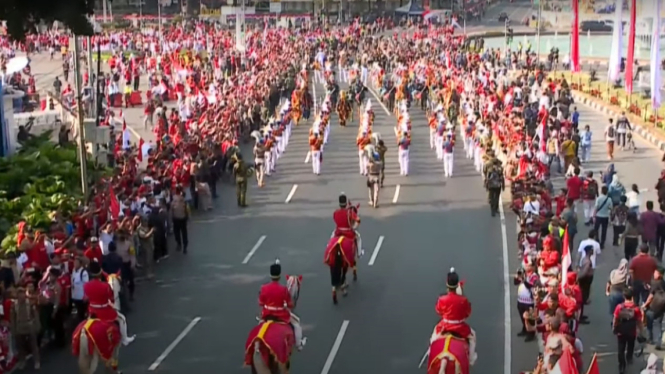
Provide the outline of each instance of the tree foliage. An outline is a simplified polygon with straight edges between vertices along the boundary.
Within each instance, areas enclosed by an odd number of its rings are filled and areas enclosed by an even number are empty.
[[[77,35],[93,35],[93,28],[88,19],[88,16],[93,14],[93,9],[95,0],[0,0],[0,19],[7,21],[7,31],[10,37],[20,41],[24,40],[26,34],[36,30],[36,26],[43,22],[47,25],[51,24],[55,21],[59,21]]]
[[[29,141],[18,154],[0,160],[0,237],[4,237],[0,245],[1,254],[16,250],[17,223],[24,220],[30,228],[47,231],[50,227],[56,212],[66,216],[74,212],[83,199],[81,188],[79,164],[75,145],[61,147],[50,142],[52,132],[49,131]],[[91,162],[88,166],[89,178],[96,179],[107,173],[106,169],[100,167]]]

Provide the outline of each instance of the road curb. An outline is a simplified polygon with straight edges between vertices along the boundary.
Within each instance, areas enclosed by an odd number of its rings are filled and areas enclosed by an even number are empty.
[[[576,104],[580,103],[588,106],[604,114],[611,116],[619,116],[623,111],[610,106],[599,103],[595,100],[593,100],[587,96],[575,91],[571,91]],[[642,125],[634,122],[632,122],[633,132],[636,133],[650,143],[657,147],[661,151],[665,151],[665,141],[661,140],[648,129]]]

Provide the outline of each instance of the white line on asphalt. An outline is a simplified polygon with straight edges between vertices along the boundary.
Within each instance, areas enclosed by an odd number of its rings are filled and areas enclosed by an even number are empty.
[[[384,240],[384,236],[380,236],[377,242],[371,257],[368,265],[371,266],[373,266],[375,262]]]
[[[294,195],[298,187],[297,183],[296,185],[295,183],[292,188],[286,198],[285,203],[287,204],[290,202]]]
[[[394,196],[392,202],[393,204],[397,203],[398,200],[401,187],[400,185],[397,185],[395,191]]]
[[[511,328],[510,293],[510,276],[508,252],[508,246],[506,226],[506,219],[502,200],[503,196],[499,196],[499,209],[502,239],[503,274],[504,300],[504,374],[511,374]]]
[[[311,151],[308,151],[304,162],[306,164],[310,161],[311,153]]]
[[[368,87],[368,91],[374,96],[378,103],[384,110],[388,116],[391,116],[392,113],[391,113],[382,101],[380,97],[374,90],[374,89]]]
[[[266,235],[262,235],[252,248],[248,254],[246,256],[242,262],[242,264],[246,264],[250,261],[252,257],[265,240],[266,239]]]
[[[328,374],[332,366],[333,362],[340,347],[349,324],[349,320],[344,320],[334,343],[329,354],[322,370],[321,374]]]
[[[189,324],[166,349],[150,366],[148,370],[151,371],[155,371],[159,366],[166,358],[196,325],[199,321],[200,323],[201,317],[195,317]]]

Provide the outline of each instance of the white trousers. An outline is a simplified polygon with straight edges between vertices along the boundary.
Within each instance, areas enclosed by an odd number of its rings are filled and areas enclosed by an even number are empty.
[[[348,84],[348,75],[346,69],[340,64],[339,66],[338,64],[339,78],[341,82],[347,82]]]
[[[364,151],[359,149],[358,153],[359,159],[359,164],[360,174],[365,175],[366,175],[367,171],[368,160],[366,155]]]
[[[314,174],[320,174],[321,164],[321,151],[317,151],[313,150],[311,152],[312,165],[312,169]]]
[[[465,142],[466,158],[470,159],[474,158],[474,143],[473,138],[469,137],[467,137],[466,139],[465,137]]]
[[[128,330],[127,325],[126,318],[122,313],[118,312],[117,313],[118,317],[117,318],[118,324],[119,322],[119,327],[123,343],[126,344],[128,337]]]
[[[280,158],[282,153],[284,152],[285,146],[284,141],[284,137],[276,137],[277,147],[277,157]]]
[[[265,174],[267,175],[271,175],[273,167],[272,168],[273,162],[272,151],[266,151],[264,155],[265,155]]]
[[[436,136],[435,143],[436,151],[437,155],[437,159],[442,160],[443,158],[443,137],[437,134]]]
[[[399,148],[398,151],[398,157],[400,169],[400,175],[404,175],[404,176],[408,175],[409,169],[409,149],[405,149]]]
[[[429,137],[430,144],[430,148],[433,149],[436,145],[436,130],[432,128],[430,128],[430,139]]]
[[[583,200],[583,210],[584,214],[585,222],[589,222],[593,218],[595,207],[595,201],[593,200]]]
[[[324,134],[324,139],[323,143],[326,144],[328,143],[328,140],[330,132],[330,125],[328,125],[325,127]]]
[[[481,152],[481,148],[474,145],[474,164],[477,172],[482,172],[482,165],[483,167]]]
[[[315,82],[322,83],[324,82],[324,76],[321,70],[315,70]]]
[[[444,176],[447,177],[452,177],[453,173],[453,167],[454,155],[453,153],[443,152],[443,158]]]

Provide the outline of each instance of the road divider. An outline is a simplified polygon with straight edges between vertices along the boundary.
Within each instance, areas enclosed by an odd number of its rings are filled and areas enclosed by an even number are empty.
[[[335,358],[338,351],[340,347],[349,324],[349,320],[344,320],[342,324],[339,332],[336,338],[329,354],[326,360],[323,368],[320,374],[328,374],[330,371]]]
[[[375,246],[372,254],[368,264],[369,266],[373,266],[375,262],[380,250],[385,238],[383,237],[385,236],[380,236]]]
[[[398,184],[396,187],[394,195],[392,202],[394,204],[396,204],[398,200],[401,188],[401,185]]]
[[[201,320],[201,317],[195,317],[186,327],[176,338],[157,359],[152,363],[148,369],[150,371],[155,371],[167,357],[177,346],[191,331]]]
[[[255,253],[263,243],[266,239],[266,235],[262,235],[255,244],[250,251],[243,260],[241,264],[248,264],[251,259]]]
[[[294,184],[292,188],[286,198],[285,203],[288,204],[292,199],[294,195],[298,188],[298,185],[296,184]]]

